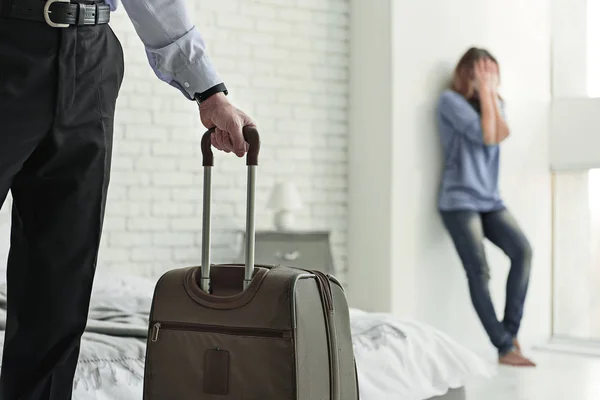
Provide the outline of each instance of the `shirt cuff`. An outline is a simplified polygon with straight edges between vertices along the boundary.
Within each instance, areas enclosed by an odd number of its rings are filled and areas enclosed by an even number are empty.
[[[223,82],[221,78],[216,71],[206,51],[204,42],[197,28],[192,28],[189,32],[174,42],[164,47],[156,49],[146,47],[146,53],[150,65],[159,79],[180,90],[188,99],[193,100],[196,93],[201,93]]]

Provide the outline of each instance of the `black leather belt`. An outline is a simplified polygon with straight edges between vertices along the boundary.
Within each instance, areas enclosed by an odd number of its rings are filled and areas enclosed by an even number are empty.
[[[110,7],[104,3],[96,3],[92,1],[86,2],[72,2],[68,0],[13,0],[9,10],[5,10],[4,15],[11,18],[23,19],[44,22],[53,27],[60,28],[65,28],[73,25],[77,26],[107,24],[110,20]]]

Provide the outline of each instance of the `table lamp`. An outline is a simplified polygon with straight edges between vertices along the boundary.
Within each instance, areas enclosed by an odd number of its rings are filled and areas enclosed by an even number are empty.
[[[275,211],[274,224],[277,230],[282,231],[288,231],[294,229],[294,211],[300,210],[302,207],[302,200],[296,185],[292,182],[280,182],[275,185],[268,202],[268,208]]]

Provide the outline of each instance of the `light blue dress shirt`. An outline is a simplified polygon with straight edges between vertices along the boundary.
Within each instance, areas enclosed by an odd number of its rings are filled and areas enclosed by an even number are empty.
[[[222,82],[213,65],[206,51],[206,45],[200,33],[191,20],[186,9],[185,0],[106,0],[112,11],[116,10],[121,1],[137,33],[144,45],[150,66],[161,80],[175,87],[190,99],[197,93],[201,93]]]

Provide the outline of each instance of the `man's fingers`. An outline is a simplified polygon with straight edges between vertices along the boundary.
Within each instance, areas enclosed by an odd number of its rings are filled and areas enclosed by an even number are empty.
[[[245,141],[243,135],[243,124],[238,120],[231,124],[232,128],[229,132],[229,136],[231,140],[232,149],[238,157],[242,157],[245,153]]]
[[[213,132],[211,135],[211,145],[215,148],[219,150],[221,150],[217,140],[217,136],[216,133]]]
[[[241,114],[242,120],[242,133],[244,127],[252,127],[256,128],[256,123],[247,115],[241,111],[238,112]],[[249,147],[248,143],[244,140],[243,133],[239,136],[241,136],[241,147],[239,150],[236,146],[235,150],[236,154],[240,157],[241,157],[248,151]]]
[[[218,127],[213,134],[211,136],[211,142],[214,147],[219,150],[227,152],[230,152],[230,150],[226,148],[226,147],[223,142],[223,136],[222,131],[218,131]]]
[[[228,152],[230,152],[234,150],[234,146],[230,135],[228,132],[224,131],[222,132],[223,138],[223,143]]]
[[[248,150],[248,146],[243,136],[243,127],[248,126],[257,126],[245,113],[229,104],[225,103],[216,103],[212,104],[205,102],[204,111],[207,119],[206,124],[214,124],[216,127],[211,137],[211,143],[216,149],[228,152],[234,152],[239,157],[243,157]],[[218,112],[211,113],[211,106],[219,108]]]
[[[232,150],[231,140],[227,131],[217,128],[217,137],[221,138],[220,139],[219,142],[221,146],[221,150],[226,151],[224,152],[230,153]]]

